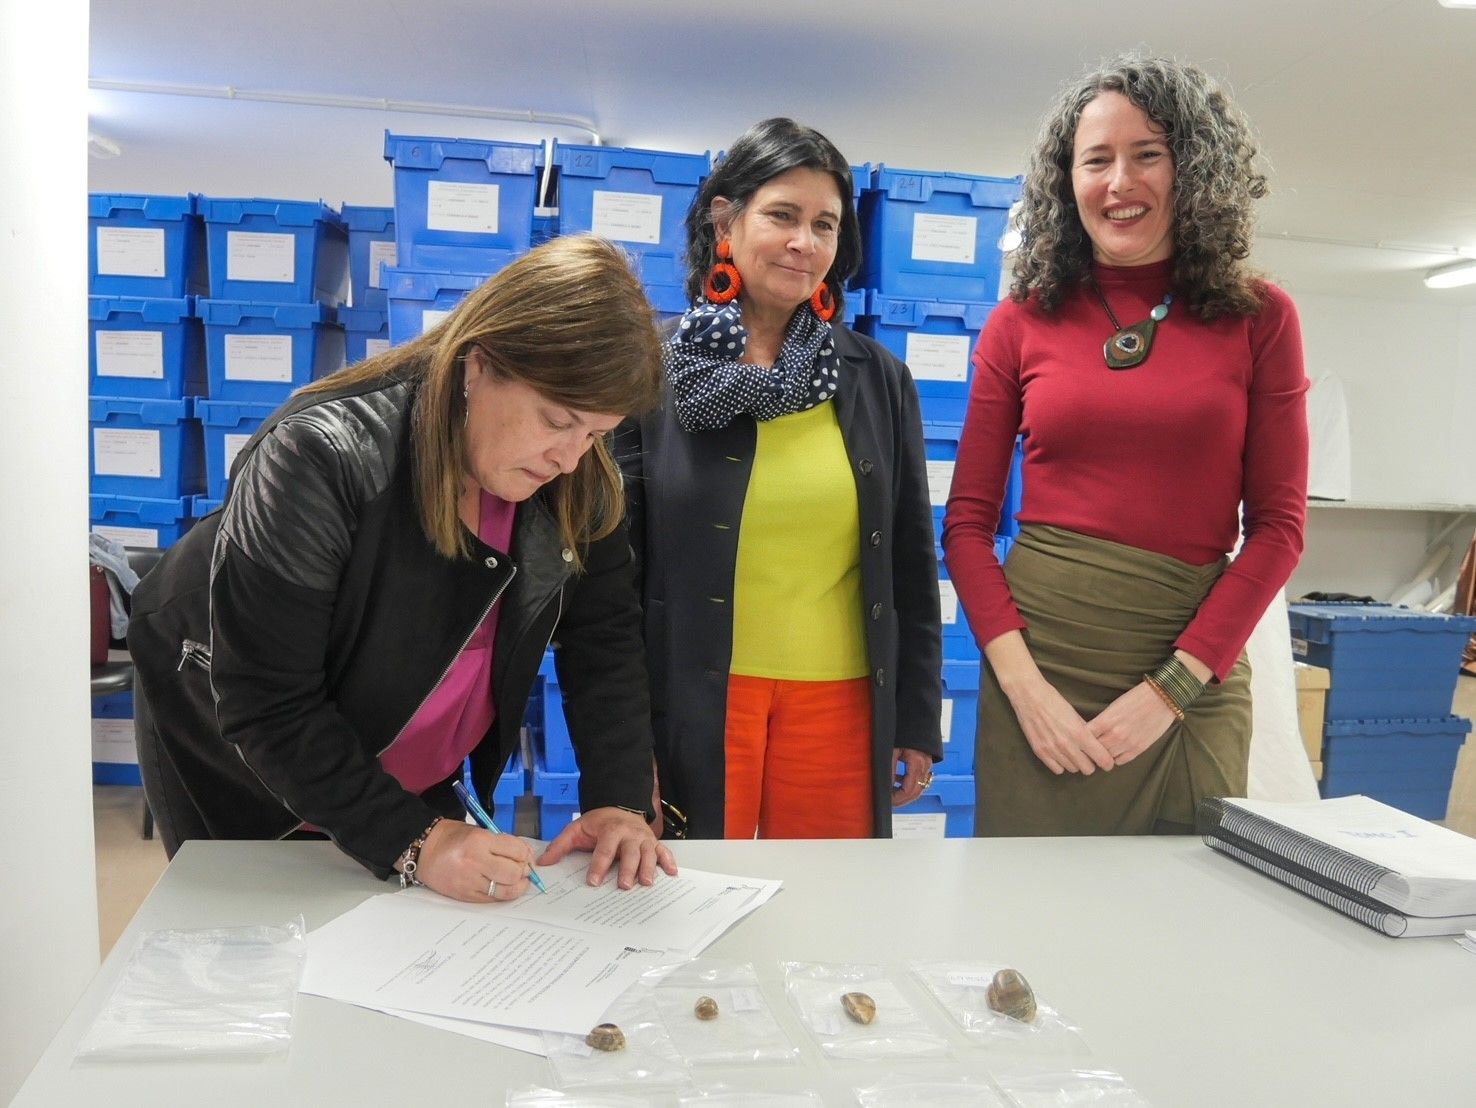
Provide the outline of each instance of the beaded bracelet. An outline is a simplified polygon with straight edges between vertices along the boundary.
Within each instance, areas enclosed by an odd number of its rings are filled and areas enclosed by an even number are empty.
[[[1204,690],[1206,684],[1199,680],[1179,658],[1172,656],[1143,677],[1182,712],[1188,709]]]
[[[1186,716],[1184,711],[1157,682],[1152,675],[1145,675],[1143,680],[1160,698],[1170,709],[1179,721],[1183,722]]]
[[[421,834],[408,847],[402,857],[400,876],[400,888],[418,887],[422,884],[417,875],[421,850],[434,828],[444,817],[437,815]]]

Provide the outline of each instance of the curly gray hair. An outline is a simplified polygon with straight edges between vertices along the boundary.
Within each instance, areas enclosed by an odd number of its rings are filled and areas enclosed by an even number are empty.
[[[1092,246],[1075,207],[1071,173],[1074,137],[1083,108],[1104,90],[1120,92],[1164,130],[1175,165],[1173,284],[1177,294],[1202,319],[1257,313],[1262,303],[1261,278],[1246,265],[1254,229],[1253,202],[1267,194],[1266,176],[1253,165],[1258,151],[1248,120],[1201,69],[1172,60],[1123,55],[1064,89],[1042,122],[1025,179],[1018,225],[1023,240],[1014,258],[1011,298],[1023,302],[1034,289],[1040,308],[1051,312],[1090,272]]]

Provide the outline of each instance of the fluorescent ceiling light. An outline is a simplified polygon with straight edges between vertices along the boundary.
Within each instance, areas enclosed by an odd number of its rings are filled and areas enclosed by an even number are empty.
[[[1476,8],[1476,0],[1438,0],[1442,7],[1457,9],[1469,9]]]
[[[1476,284],[1476,260],[1457,262],[1430,270],[1424,278],[1425,287],[1435,289],[1450,288]],[[1472,0],[1472,6],[1476,6],[1476,0]]]

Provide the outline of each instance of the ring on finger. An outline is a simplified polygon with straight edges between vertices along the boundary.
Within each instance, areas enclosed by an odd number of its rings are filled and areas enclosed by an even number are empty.
[[[490,899],[494,899],[496,891],[496,882],[493,880],[489,880],[486,896]]]

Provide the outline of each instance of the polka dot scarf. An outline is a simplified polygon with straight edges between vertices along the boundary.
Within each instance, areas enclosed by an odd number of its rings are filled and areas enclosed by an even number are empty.
[[[835,352],[831,324],[820,320],[806,303],[794,314],[773,368],[741,362],[749,337],[737,302],[719,305],[703,301],[687,311],[665,349],[665,366],[680,423],[687,432],[723,429],[739,414],[748,413],[761,422],[812,408],[832,398],[837,388],[839,359]]]

